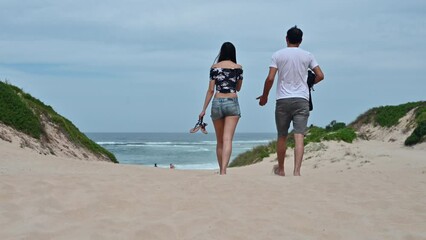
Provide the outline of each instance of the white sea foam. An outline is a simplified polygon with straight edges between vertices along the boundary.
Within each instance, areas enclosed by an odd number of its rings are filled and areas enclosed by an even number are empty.
[[[104,147],[115,155],[120,163],[125,164],[140,164],[153,167],[156,162],[158,167],[168,167],[171,162],[179,169],[217,169],[216,148],[216,141],[214,133],[206,135],[202,134],[195,135],[180,133],[105,133],[106,134],[98,133],[100,134],[88,135],[96,142]],[[275,138],[276,134],[237,134],[234,137],[231,161],[239,154],[259,145],[266,145]]]

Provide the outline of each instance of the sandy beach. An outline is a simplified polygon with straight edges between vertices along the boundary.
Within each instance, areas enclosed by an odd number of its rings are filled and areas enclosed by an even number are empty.
[[[377,141],[358,141],[352,144],[333,142],[308,145],[302,167],[302,177],[291,177],[293,164],[292,155],[289,149],[286,164],[287,177],[279,177],[272,174],[275,156],[271,156],[260,163],[248,167],[230,168],[227,176],[218,176],[215,171],[193,170],[175,170],[69,159],[64,157],[46,156],[0,139],[0,239],[204,239],[328,239],[400,239],[409,240],[426,239],[426,144],[411,148],[404,147],[399,143],[388,143]]]

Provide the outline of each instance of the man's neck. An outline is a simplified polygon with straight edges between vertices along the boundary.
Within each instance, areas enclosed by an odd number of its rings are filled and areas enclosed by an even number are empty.
[[[296,44],[293,44],[289,43],[288,42],[287,47],[291,47],[298,48],[300,45],[300,43]]]

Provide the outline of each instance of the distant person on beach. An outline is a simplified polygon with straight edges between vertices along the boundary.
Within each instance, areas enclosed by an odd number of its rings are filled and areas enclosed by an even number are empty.
[[[286,41],[287,47],[277,51],[272,56],[272,61],[269,67],[269,72],[264,84],[263,94],[258,98],[260,107],[267,104],[269,92],[273,85],[276,74],[278,71],[278,77],[276,95],[275,122],[278,134],[277,139],[277,149],[278,167],[274,168],[275,174],[285,176],[284,163],[287,145],[287,139],[290,122],[293,122],[293,128],[295,144],[294,155],[294,167],[293,176],[300,176],[301,167],[304,151],[304,136],[306,132],[309,113],[309,90],[307,82],[308,72],[310,68],[316,75],[314,82],[317,83],[324,79],[324,75],[313,55],[309,52],[299,48],[302,41],[303,31],[295,26],[287,31]]]
[[[170,169],[175,169],[175,167],[171,162],[170,165]]]
[[[211,111],[211,117],[215,128],[217,144],[216,149],[216,153],[221,175],[227,174],[226,173],[232,150],[232,143],[236,127],[241,116],[237,93],[241,89],[243,77],[243,70],[241,65],[237,64],[235,46],[229,42],[225,42],[221,47],[220,52],[210,70],[210,80],[203,107],[201,112],[199,115],[199,119],[203,118],[207,108],[213,96]]]

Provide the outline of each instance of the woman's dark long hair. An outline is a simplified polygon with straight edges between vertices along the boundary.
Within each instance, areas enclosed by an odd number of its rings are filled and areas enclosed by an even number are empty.
[[[235,47],[232,43],[228,42],[224,42],[221,47],[220,52],[217,58],[217,62],[226,61],[224,60],[229,60],[235,63],[237,63],[236,56],[236,51]]]

